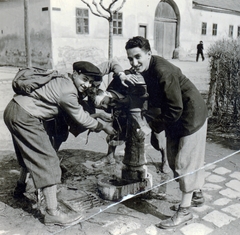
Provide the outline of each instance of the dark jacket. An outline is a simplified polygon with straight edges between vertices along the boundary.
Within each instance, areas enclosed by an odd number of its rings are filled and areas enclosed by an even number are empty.
[[[197,50],[198,52],[202,52],[204,48],[203,49],[203,44],[201,43],[200,42],[197,46]]]
[[[207,117],[207,110],[205,102],[200,93],[191,81],[183,75],[180,69],[161,57],[157,56],[152,56],[148,70],[143,72],[142,74],[147,85],[147,89],[149,96],[149,110],[152,107],[161,109],[161,113],[153,123],[153,125],[159,129],[158,133],[165,128],[167,136],[171,136],[173,139],[192,134],[202,127]]]

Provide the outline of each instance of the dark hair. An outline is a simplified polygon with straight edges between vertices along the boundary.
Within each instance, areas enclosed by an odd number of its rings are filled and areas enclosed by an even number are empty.
[[[137,47],[138,47],[147,52],[152,50],[151,49],[151,48],[148,40],[140,36],[135,36],[137,37],[134,37],[128,40],[125,47],[126,50],[131,49]]]

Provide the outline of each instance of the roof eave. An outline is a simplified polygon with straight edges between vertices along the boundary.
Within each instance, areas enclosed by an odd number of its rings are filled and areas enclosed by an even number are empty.
[[[196,3],[198,2],[193,1],[193,7],[191,8],[195,9],[208,11],[215,12],[230,14],[236,15],[240,15],[240,11],[236,11],[234,10],[228,9],[212,6],[202,4]]]

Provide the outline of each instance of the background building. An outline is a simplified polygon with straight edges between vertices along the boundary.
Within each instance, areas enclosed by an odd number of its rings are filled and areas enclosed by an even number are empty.
[[[156,53],[168,59],[177,58],[184,60],[191,58],[195,58],[196,52],[196,46],[201,39],[204,43],[205,53],[210,44],[219,39],[224,38],[236,38],[240,36],[240,0],[194,0],[127,0],[122,9],[114,15],[113,55],[119,57],[126,57],[124,49],[126,41],[133,36],[140,35],[149,39],[154,53]],[[65,69],[71,68],[72,61],[81,60],[90,60],[96,64],[108,58],[108,20],[98,17],[91,13],[90,9],[80,0],[29,0],[29,14],[31,53],[31,58],[34,66],[39,66],[47,68]],[[26,60],[24,36],[24,0],[0,0],[0,65],[24,66]],[[106,0],[102,2],[108,6],[110,0]]]

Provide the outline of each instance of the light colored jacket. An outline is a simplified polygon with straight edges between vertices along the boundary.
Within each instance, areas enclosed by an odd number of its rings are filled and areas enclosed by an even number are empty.
[[[14,100],[24,109],[29,113],[35,117],[44,120],[49,120],[54,118],[58,115],[59,111],[62,111],[76,123],[88,129],[93,130],[99,127],[99,123],[96,119],[92,118],[88,112],[84,111],[83,107],[79,103],[79,95],[78,91],[73,82],[70,76],[64,76],[55,78],[40,88],[32,92],[30,96],[16,95],[14,96]],[[121,68],[116,59],[111,60],[113,61],[106,62],[101,64],[100,69],[103,73],[103,75],[112,72],[117,73],[123,70]]]

